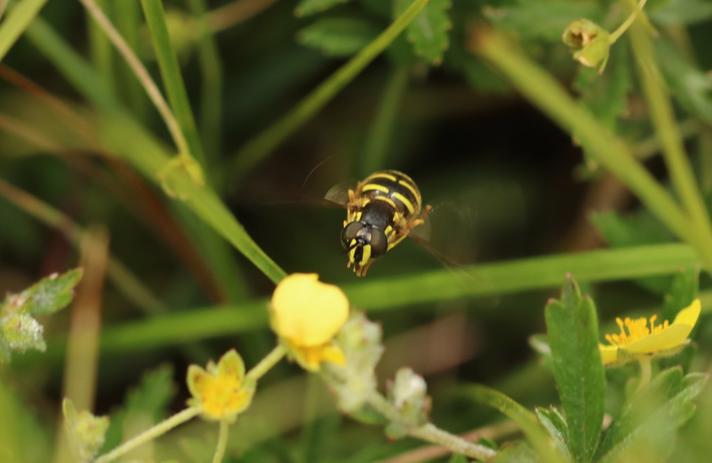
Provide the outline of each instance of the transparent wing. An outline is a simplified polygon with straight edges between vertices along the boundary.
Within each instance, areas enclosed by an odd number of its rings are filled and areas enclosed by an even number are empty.
[[[348,190],[354,186],[355,182],[350,181],[346,181],[337,184],[331,187],[325,194],[323,199],[331,203],[344,207],[348,204]]]

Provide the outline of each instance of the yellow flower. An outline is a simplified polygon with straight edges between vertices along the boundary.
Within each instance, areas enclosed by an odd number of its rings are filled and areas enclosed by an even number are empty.
[[[701,303],[699,299],[695,299],[689,306],[679,312],[672,324],[665,320],[663,324],[656,324],[657,316],[650,317],[650,319],[643,318],[633,319],[627,318],[623,320],[617,317],[616,321],[621,331],[617,334],[609,334],[604,336],[610,345],[599,344],[599,348],[604,365],[624,362],[633,358],[644,356],[649,356],[674,350],[688,342],[688,338],[697,321],[701,311]]]
[[[204,418],[212,420],[221,420],[234,421],[237,415],[248,407],[254,393],[254,385],[244,383],[245,370],[243,361],[237,352],[233,349],[223,355],[216,366],[212,361],[207,364],[207,370],[195,365],[190,365],[188,370],[187,383],[192,396],[188,405],[200,407]]]
[[[348,318],[349,304],[347,297],[339,287],[318,281],[318,274],[301,274],[297,273],[284,278],[278,285],[273,294],[270,307],[272,329],[278,334],[289,349],[291,355],[304,368],[313,371],[318,370],[322,362],[329,362],[343,364],[345,360],[342,350],[333,342],[333,337],[337,334]]]

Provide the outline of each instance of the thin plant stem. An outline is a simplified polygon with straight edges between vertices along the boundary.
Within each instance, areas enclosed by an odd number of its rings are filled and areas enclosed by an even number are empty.
[[[163,119],[167,127],[179,153],[189,153],[188,144],[170,108],[155,83],[146,69],[134,52],[128,45],[103,12],[97,5],[94,0],[79,0],[102,29],[117,50],[122,56],[132,70]]]
[[[409,71],[406,67],[398,67],[391,72],[382,95],[380,106],[367,136],[361,164],[361,172],[364,176],[374,171],[385,167],[385,160],[400,106],[408,83]]]
[[[13,47],[15,43],[37,16],[39,12],[48,0],[25,0],[14,5],[0,25],[0,61],[2,61],[9,50]],[[7,2],[1,6],[3,10],[7,7]]]
[[[451,452],[449,448],[439,445],[428,445],[400,454],[381,463],[417,463],[425,461],[432,461],[445,456]],[[459,436],[468,441],[477,441],[480,439],[487,439],[492,440],[508,436],[512,434],[517,433],[520,429],[516,422],[510,420],[482,427]]]
[[[589,150],[601,164],[615,175],[642,200],[655,216],[680,238],[689,243],[701,253],[703,248],[699,234],[692,231],[692,225],[690,219],[671,196],[633,156],[625,143],[597,121],[591,113],[576,103],[555,79],[545,70],[525,56],[516,46],[497,32],[491,30],[473,32],[471,50],[482,55],[509,78],[518,90],[554,120],[571,133],[575,133],[583,146]],[[705,260],[706,268],[712,268],[712,256],[708,256]]]
[[[444,446],[456,453],[480,460],[487,460],[495,457],[497,453],[493,450],[484,446],[470,442],[456,435],[447,432],[437,427],[431,423],[427,423],[423,425],[409,430],[408,434],[419,439]],[[368,404],[389,420],[397,423],[403,421],[399,413],[392,404],[381,395],[377,393],[372,393],[368,399]]]
[[[648,356],[644,356],[639,358],[640,374],[640,378],[638,386],[639,391],[646,387],[649,383],[652,377],[652,373],[651,358]]]
[[[141,433],[105,454],[97,458],[94,463],[107,463],[113,461],[132,450],[160,436],[199,415],[201,411],[199,407],[188,407]]]
[[[639,14],[641,14],[644,7],[648,0],[641,0],[637,6],[631,14],[627,18],[614,32],[610,34],[609,39],[609,44],[614,44],[625,32],[634,22],[637,18]]]
[[[692,230],[699,242],[698,251],[703,257],[708,268],[712,268],[712,228],[706,206],[684,147],[682,137],[674,117],[671,101],[666,91],[662,76],[656,62],[652,44],[647,33],[640,24],[633,24],[631,31],[631,40],[642,83],[643,91],[650,113],[651,118],[661,143],[663,155],[675,190],[692,220]]]
[[[286,354],[286,349],[282,343],[279,343],[276,347],[246,374],[246,382],[251,382],[255,383],[281,360]]]
[[[330,101],[340,91],[348,84],[387,47],[388,47],[428,4],[430,0],[414,0],[406,10],[394,20],[392,24],[370,43],[304,98],[291,110],[274,124],[249,141],[233,156],[234,160],[230,169],[230,174],[234,177],[244,176],[249,170],[267,156],[287,138],[310,119]]]
[[[221,420],[219,426],[219,433],[218,440],[213,458],[211,463],[221,463],[224,457],[227,445],[229,433],[229,423],[225,420]]]

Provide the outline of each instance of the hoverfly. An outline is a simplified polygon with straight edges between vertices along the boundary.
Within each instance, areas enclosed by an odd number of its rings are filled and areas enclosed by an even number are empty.
[[[341,243],[347,254],[347,268],[352,268],[357,277],[365,277],[374,260],[395,247],[417,227],[423,228],[432,206],[422,204],[422,197],[417,184],[407,175],[397,170],[384,170],[375,172],[357,183],[354,188],[349,188],[344,196],[344,190],[338,185],[327,192],[325,199],[346,207],[347,212],[341,233]]]

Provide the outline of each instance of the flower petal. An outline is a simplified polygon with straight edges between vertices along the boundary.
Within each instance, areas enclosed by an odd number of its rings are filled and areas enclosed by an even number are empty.
[[[201,399],[204,395],[207,383],[211,378],[209,374],[202,368],[196,365],[190,365],[188,369],[187,378],[187,386],[192,396],[197,399]]]
[[[292,274],[282,280],[274,291],[271,301],[271,321],[273,329],[282,337],[288,340],[293,344],[305,347],[319,346],[329,341],[345,323],[348,317],[349,303],[347,297],[338,286],[319,282],[317,274]]]
[[[680,324],[689,325],[690,327],[694,327],[699,317],[701,310],[701,303],[700,299],[695,299],[689,306],[679,312],[672,324]]]
[[[331,344],[327,345],[322,348],[321,356],[322,362],[328,362],[336,364],[340,366],[345,365],[346,361],[345,356],[341,348],[332,342]]]
[[[693,326],[678,323],[670,326],[661,332],[647,336],[620,348],[632,354],[648,354],[675,348],[685,343],[689,335],[692,330]]]
[[[231,349],[221,357],[217,365],[218,375],[225,376],[235,377],[240,380],[244,377],[245,371],[244,363],[242,359],[235,349]]]
[[[599,349],[601,356],[602,363],[605,365],[609,365],[616,362],[618,358],[618,346],[599,344]]]

